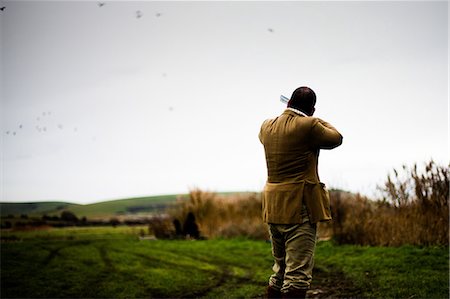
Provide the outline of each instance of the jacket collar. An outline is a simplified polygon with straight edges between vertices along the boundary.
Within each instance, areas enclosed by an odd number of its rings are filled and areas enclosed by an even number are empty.
[[[290,107],[289,107],[285,109],[293,112],[301,116],[308,117],[308,115],[301,111],[297,109]]]

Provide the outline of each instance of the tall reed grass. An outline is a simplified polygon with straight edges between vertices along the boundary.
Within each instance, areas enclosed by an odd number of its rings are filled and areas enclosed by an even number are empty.
[[[247,193],[228,195],[222,195],[197,189],[190,192],[188,198],[180,198],[175,206],[170,209],[169,213],[173,218],[178,219],[180,223],[184,223],[189,213],[193,213],[200,231],[201,236],[208,238],[212,238],[221,237],[225,238],[243,236],[253,239],[268,239],[267,226],[262,222],[261,211],[261,197],[259,193]]]
[[[331,198],[331,202],[333,218],[333,237],[339,243],[368,245],[397,246],[405,244],[418,245],[449,245],[449,168],[445,166],[439,166],[433,160],[425,164],[425,169],[421,172],[416,164],[411,167],[403,166],[401,171],[393,170],[393,176],[389,174],[384,186],[379,187],[381,194],[381,199],[374,201],[358,194],[342,193],[335,193]]]
[[[389,175],[384,186],[380,187],[381,199],[373,200],[361,195],[337,190],[330,190],[330,196],[333,221],[326,223],[319,223],[318,238],[323,239],[333,238],[338,244],[357,244],[364,245],[397,246],[405,244],[418,245],[449,245],[449,168],[430,161],[425,166],[425,170],[421,171],[416,165],[410,168],[404,166],[401,171],[393,170],[394,176]],[[201,236],[208,238],[243,236],[254,239],[269,239],[267,225],[262,222],[261,211],[261,193],[246,193],[230,195],[221,195],[196,189],[190,192],[188,198],[180,198],[177,202],[168,212],[173,219],[178,219],[179,223],[184,223],[189,213],[194,213]]]

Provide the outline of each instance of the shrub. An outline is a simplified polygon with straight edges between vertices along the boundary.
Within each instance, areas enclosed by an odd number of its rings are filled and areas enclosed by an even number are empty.
[[[331,193],[331,202],[333,218],[333,231],[334,239],[340,244],[346,243],[353,244],[370,245],[397,246],[405,244],[418,245],[448,245],[449,237],[449,208],[448,204],[449,188],[449,172],[448,167],[440,166],[431,161],[425,165],[425,171],[420,172],[416,165],[410,168],[403,166],[401,171],[393,170],[394,176],[389,175],[383,187],[379,188],[383,198],[375,202],[363,196],[340,192]]]
[[[388,203],[394,207],[399,208],[413,204],[417,204],[425,210],[433,209],[435,210],[448,209],[449,190],[450,178],[448,167],[438,165],[432,160],[425,165],[425,171],[421,174],[417,168],[417,163],[411,169],[404,165],[402,167],[402,172],[398,172],[395,168],[393,171],[394,175],[393,179],[389,174],[383,187],[380,187],[383,197],[383,201]]]
[[[60,218],[62,221],[73,222],[77,222],[78,220],[77,216],[72,212],[70,211],[63,211]]]
[[[115,228],[116,227],[121,224],[121,223],[119,219],[115,217],[114,217],[110,219],[109,222],[110,225]]]
[[[402,232],[409,235],[405,237],[415,240],[414,244],[423,245],[448,245],[449,239],[449,196],[450,176],[449,167],[438,165],[432,160],[425,164],[425,171],[419,171],[416,164],[410,168],[404,165],[401,173],[394,169],[394,178],[389,176],[384,186],[379,188],[383,195],[384,208],[391,208],[392,219]]]
[[[215,193],[202,191],[197,189],[190,192],[188,198],[182,198],[178,199],[177,204],[169,210],[169,214],[180,223],[185,223],[188,216],[191,212],[195,217],[201,236],[209,238],[218,237],[222,237],[227,238],[232,237],[243,236],[255,239],[268,239],[267,226],[262,222],[261,211],[261,198],[259,193],[251,193],[227,195],[219,195]]]
[[[156,238],[161,239],[171,239],[175,237],[176,237],[175,227],[173,225],[172,221],[170,221],[170,217],[164,216],[156,216],[152,218],[151,219],[149,225],[149,233],[154,235]]]

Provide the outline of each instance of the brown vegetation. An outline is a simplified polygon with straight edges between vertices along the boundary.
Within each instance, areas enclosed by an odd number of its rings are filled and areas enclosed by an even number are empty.
[[[449,168],[445,166],[440,166],[431,160],[420,173],[416,164],[411,169],[404,165],[401,172],[394,169],[394,177],[389,175],[384,186],[380,187],[383,199],[376,201],[372,201],[365,197],[346,193],[335,193],[331,198],[333,217],[333,234],[336,241],[341,244],[345,243],[367,245],[397,246],[405,244],[418,245],[448,245],[449,239]]]
[[[335,190],[330,191],[331,206],[333,218],[332,222],[319,224],[319,239],[326,239],[332,237],[338,244],[349,244],[395,246],[406,244],[417,245],[448,245],[449,237],[449,169],[445,166],[440,166],[432,161],[425,166],[425,171],[420,172],[415,164],[410,170],[407,166],[402,167],[403,173],[394,170],[394,177],[389,176],[384,186],[379,188],[383,198],[375,201],[361,195]],[[219,195],[215,193],[198,190],[193,190],[187,198],[180,198],[175,206],[168,213],[182,224],[189,213],[193,213],[199,228],[201,236],[208,238],[221,237],[233,237],[242,236],[255,239],[268,239],[267,226],[262,222],[261,213],[261,196],[257,193],[246,193],[234,195]]]
[[[193,213],[197,222],[201,236],[208,238],[220,237],[224,238],[242,236],[255,239],[268,239],[267,226],[262,222],[261,213],[261,201],[260,194],[256,193],[249,193],[229,195],[219,195],[215,193],[202,191],[197,189],[190,192],[189,198],[179,198],[178,203],[168,212],[172,217],[184,223],[189,213]]]

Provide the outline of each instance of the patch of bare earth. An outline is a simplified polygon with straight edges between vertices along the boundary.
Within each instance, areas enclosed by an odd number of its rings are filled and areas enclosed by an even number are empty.
[[[346,278],[342,272],[334,269],[327,269],[326,271],[319,268],[315,268],[313,272],[313,279],[310,290],[308,290],[307,294],[307,298],[361,298],[363,292],[355,286],[352,281]]]

